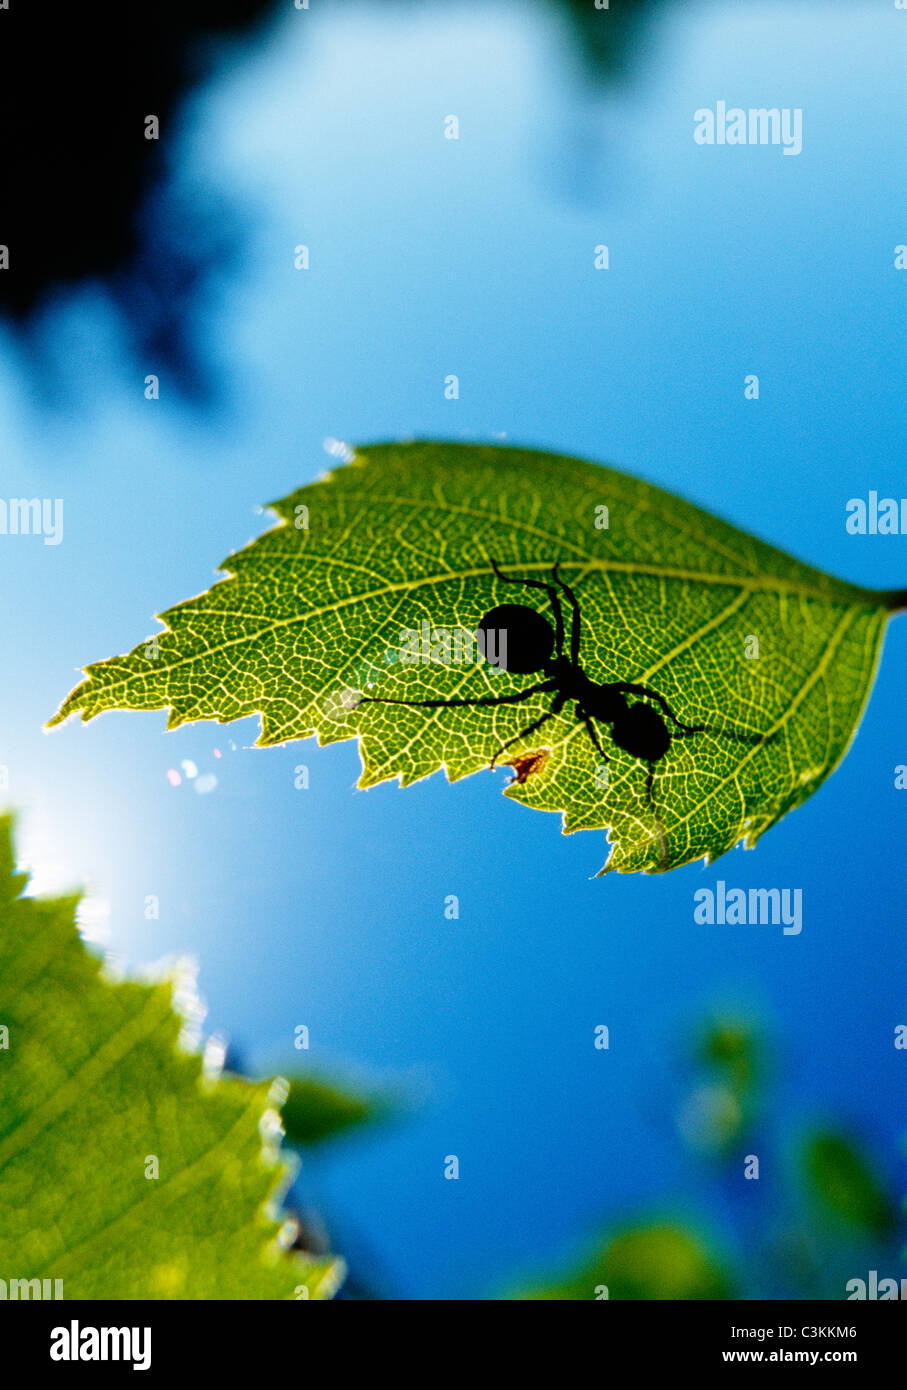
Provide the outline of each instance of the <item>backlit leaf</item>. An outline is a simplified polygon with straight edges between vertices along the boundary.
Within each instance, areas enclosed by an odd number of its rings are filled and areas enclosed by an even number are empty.
[[[291,1253],[277,1244],[281,1216],[275,1205],[289,1172],[276,1153],[277,1099],[271,1085],[232,1078],[203,1079],[200,1057],[176,1046],[183,1021],[174,1010],[171,983],[107,982],[98,959],[84,947],[74,922],[78,899],[38,900],[22,896],[26,876],[14,874],[9,819],[0,820],[0,1268],[3,1280],[61,1280],[63,1299],[318,1299],[331,1297],[344,1276],[340,1260]]]
[[[869,695],[887,618],[905,597],[860,588],[825,575],[654,486],[601,466],[533,451],[459,444],[415,443],[361,448],[351,464],[273,504],[280,523],[224,563],[227,579],[161,615],[167,630],[129,654],[92,665],[51,723],[78,712],[85,721],[108,709],[169,709],[168,727],[203,719],[227,721],[259,713],[263,746],[317,734],[323,744],[360,735],[364,787],[395,776],[405,785],[444,767],[451,781],[486,768],[500,747],[550,708],[551,694],[493,707],[430,709],[356,702],[361,697],[407,700],[500,696],[535,682],[475,659],[458,664],[400,660],[413,649],[406,633],[474,631],[484,614],[497,604],[523,602],[552,617],[546,594],[497,579],[491,559],[509,576],[549,580],[555,562],[582,606],[580,663],[592,681],[644,683],[661,693],[682,722],[716,730],[675,741],[656,767],[649,796],[646,765],[612,745],[607,724],[596,727],[609,759],[608,770],[570,704],[543,728],[506,751],[515,773],[507,794],[534,808],[563,813],[565,831],[610,828],[609,870],[660,870],[719,855],[743,840],[749,845],[816,789],[842,759]]]

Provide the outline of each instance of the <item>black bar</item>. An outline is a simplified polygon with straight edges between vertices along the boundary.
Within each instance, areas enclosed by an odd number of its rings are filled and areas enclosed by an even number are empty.
[[[842,1367],[860,1375],[898,1366],[906,1330],[903,1302],[749,1302],[733,1303],[599,1302],[586,1314],[543,1311],[533,1303],[528,1324],[526,1308],[476,1302],[464,1307],[424,1302],[399,1315],[389,1305],[195,1302],[63,1302],[55,1303],[10,1303],[0,1306],[0,1330],[4,1363],[17,1362],[20,1377],[44,1370],[65,1377],[76,1371],[132,1373],[132,1360],[52,1360],[51,1341],[61,1350],[73,1346],[72,1323],[76,1323],[76,1348],[93,1345],[86,1329],[139,1328],[136,1354],[150,1349],[150,1370],[245,1378],[256,1365],[270,1383],[283,1374],[299,1379],[320,1355],[348,1376],[351,1348],[360,1347],[375,1375],[418,1362],[429,1379],[443,1366],[446,1379],[461,1357],[465,1374],[488,1360],[480,1345],[516,1363],[523,1354],[535,1357],[547,1331],[567,1375],[587,1345],[603,1378],[631,1369],[640,1374],[718,1372],[743,1366],[770,1374],[780,1366]],[[449,1324],[427,1359],[421,1336],[437,1316]],[[353,1328],[376,1333],[363,1341],[350,1343],[346,1315],[353,1317]],[[117,1349],[133,1354],[131,1335],[129,1348],[117,1338]]]

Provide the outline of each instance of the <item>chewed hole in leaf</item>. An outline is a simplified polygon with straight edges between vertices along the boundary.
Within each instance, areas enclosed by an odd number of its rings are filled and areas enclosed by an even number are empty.
[[[552,751],[546,747],[536,751],[521,755],[504,764],[514,769],[514,775],[510,780],[511,784],[523,785],[532,777],[540,774],[548,762]]]

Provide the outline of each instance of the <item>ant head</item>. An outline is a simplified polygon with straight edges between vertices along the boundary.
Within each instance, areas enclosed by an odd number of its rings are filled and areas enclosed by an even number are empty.
[[[652,762],[659,760],[667,753],[671,743],[671,734],[661,714],[650,705],[640,702],[629,707],[612,725],[612,739],[617,746],[635,757]]]
[[[546,619],[532,607],[515,604],[503,604],[489,611],[481,620],[476,634],[477,644],[488,662],[500,669],[523,675],[539,671],[550,659],[554,645],[554,631]]]

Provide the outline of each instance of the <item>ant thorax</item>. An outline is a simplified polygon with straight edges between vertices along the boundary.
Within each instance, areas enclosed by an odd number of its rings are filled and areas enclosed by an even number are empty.
[[[590,716],[609,724],[622,717],[627,711],[627,700],[613,685],[596,683],[590,679],[580,667],[564,660],[562,665],[556,661],[551,663],[551,672],[557,679],[560,693],[568,699],[576,700]]]

